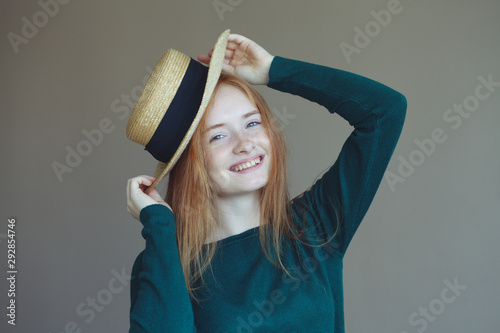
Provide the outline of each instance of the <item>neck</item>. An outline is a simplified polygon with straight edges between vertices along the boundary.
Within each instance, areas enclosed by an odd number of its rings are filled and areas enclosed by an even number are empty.
[[[218,197],[216,203],[220,218],[217,232],[215,236],[209,238],[208,242],[211,242],[232,236],[256,227],[260,225],[260,215],[259,194],[258,190],[253,192],[230,196]]]

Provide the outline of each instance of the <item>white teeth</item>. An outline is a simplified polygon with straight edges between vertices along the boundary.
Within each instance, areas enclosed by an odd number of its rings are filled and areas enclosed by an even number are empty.
[[[241,164],[234,168],[235,171],[240,171],[256,165],[257,164],[259,164],[261,160],[260,161],[260,157],[257,158],[251,161],[244,163]]]

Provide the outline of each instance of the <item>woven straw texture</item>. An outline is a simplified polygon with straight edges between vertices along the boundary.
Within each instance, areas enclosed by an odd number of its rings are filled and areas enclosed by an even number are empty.
[[[161,57],[154,68],[147,83],[140,96],[134,108],[127,125],[126,134],[129,139],[145,146],[146,146],[152,137],[168,109],[181,83],[190,62],[190,58],[176,50],[169,49]]]

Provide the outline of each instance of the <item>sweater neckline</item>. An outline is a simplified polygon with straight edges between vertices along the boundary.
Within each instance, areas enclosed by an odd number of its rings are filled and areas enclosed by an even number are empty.
[[[259,234],[259,226],[257,226],[242,232],[238,234],[227,237],[217,241],[217,247],[226,246],[231,245],[229,244],[237,243],[246,239],[251,238]],[[208,244],[204,244],[204,246],[207,246]],[[214,242],[209,243],[209,244],[213,244]]]

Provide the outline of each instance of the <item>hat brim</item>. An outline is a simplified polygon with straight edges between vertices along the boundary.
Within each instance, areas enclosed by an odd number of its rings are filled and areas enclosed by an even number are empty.
[[[200,106],[194,119],[190,127],[186,133],[175,153],[168,163],[159,162],[154,173],[155,180],[145,191],[146,194],[157,185],[165,175],[169,173],[187,146],[204,114],[216,86],[222,70],[223,63],[225,56],[225,51],[228,37],[230,33],[230,29],[226,29],[218,38],[215,44],[209,64],[207,79]]]

